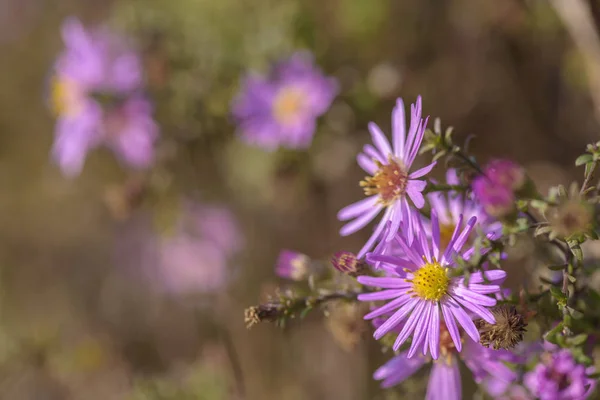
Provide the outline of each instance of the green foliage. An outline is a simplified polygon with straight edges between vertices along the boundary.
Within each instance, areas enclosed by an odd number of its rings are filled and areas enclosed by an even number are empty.
[[[194,136],[218,133],[211,120],[215,118],[223,119],[227,117],[230,102],[237,89],[240,76],[247,70],[265,71],[270,62],[292,51],[295,47],[296,19],[298,15],[298,3],[293,0],[258,0],[246,3],[233,0],[179,0],[175,2],[167,2],[160,0],[126,0],[115,3],[112,16],[115,25],[130,33],[140,41],[140,46],[145,49],[149,84],[155,90],[159,100],[159,117],[167,124]]]

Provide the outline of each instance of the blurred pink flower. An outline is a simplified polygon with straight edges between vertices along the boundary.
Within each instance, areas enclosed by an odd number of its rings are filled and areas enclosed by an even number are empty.
[[[125,240],[118,242],[122,251],[120,257],[130,264],[134,264],[142,269],[153,287],[158,291],[172,294],[209,293],[216,291],[228,283],[231,274],[233,259],[243,247],[244,239],[237,221],[233,213],[223,206],[207,205],[185,201],[181,209],[179,217],[171,233],[161,235],[155,231],[147,216],[126,235]]]

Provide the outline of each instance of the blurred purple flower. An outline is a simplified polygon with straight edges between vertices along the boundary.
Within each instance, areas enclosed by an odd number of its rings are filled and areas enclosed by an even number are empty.
[[[185,205],[186,215],[195,215],[195,225],[192,230],[196,228],[196,233],[210,242],[226,254],[231,255],[241,251],[244,245],[244,238],[240,230],[238,222],[230,210],[221,206],[217,206],[199,205],[195,203],[189,203]]]
[[[154,142],[158,135],[158,128],[152,118],[152,106],[141,93],[143,81],[141,63],[138,55],[125,44],[125,40],[105,28],[98,28],[87,31],[76,18],[68,18],[63,25],[62,34],[66,48],[57,59],[51,84],[51,104],[57,118],[52,156],[66,176],[77,176],[81,171],[88,151],[102,145],[111,148],[124,163],[136,168],[146,168],[154,161]]]
[[[178,295],[190,293],[212,293],[223,287],[230,279],[235,258],[244,245],[244,238],[237,220],[232,212],[223,206],[203,204],[185,201],[182,205],[177,221],[170,232],[160,234],[155,231],[155,227],[147,215],[140,215],[141,219],[134,222],[118,241],[117,254],[121,262],[137,266],[142,269],[152,287],[158,291]]]
[[[553,351],[544,353],[540,357],[540,362],[535,366],[534,370],[526,374],[524,378],[525,385],[535,396],[541,400],[569,400],[584,399],[588,397],[595,388],[595,380],[588,378],[587,374],[593,372],[593,366],[588,370],[586,367],[576,362],[568,349],[557,349]]]
[[[173,236],[175,237],[161,239],[161,244],[159,268],[159,274],[161,281],[161,285],[166,291],[179,294],[194,292],[213,292],[226,284],[228,276],[227,269],[227,259],[224,253],[209,241],[185,236]]]
[[[524,169],[519,165],[509,160],[493,160],[485,167],[484,174],[475,178],[472,184],[473,193],[476,199],[484,208],[488,214],[494,217],[503,217],[515,211],[515,196],[514,192],[523,188],[527,181]]]
[[[475,215],[478,225],[490,239],[496,238],[500,235],[502,227],[500,222],[496,221],[487,214],[483,208],[470,197],[458,192],[450,192],[446,194],[442,192],[433,192],[426,195],[432,210],[436,211],[439,219],[440,227],[440,239],[441,243],[444,247],[449,242],[459,220],[462,215],[463,220],[468,220]],[[459,185],[460,183],[455,169],[448,169],[446,176],[446,183],[449,185]]]
[[[511,160],[501,159],[491,160],[485,167],[485,174],[493,181],[514,191],[516,191],[522,188],[526,182],[526,177],[524,169],[519,165]]]
[[[414,214],[410,210],[409,197],[417,208],[422,208],[426,203],[421,192],[426,188],[426,182],[420,179],[431,171],[436,163],[432,163],[416,171],[409,173],[420,147],[428,120],[421,118],[421,97],[417,97],[417,103],[411,105],[410,127],[407,134],[403,99],[398,99],[397,104],[393,111],[392,124],[392,145],[378,126],[373,123],[368,124],[374,146],[365,144],[362,153],[358,153],[357,160],[360,167],[371,175],[360,183],[368,197],[344,208],[338,212],[338,219],[342,221],[350,221],[341,228],[340,235],[346,236],[359,231],[372,221],[385,209],[384,213],[371,236],[357,255],[360,259],[382,238],[387,223],[392,222],[386,239],[390,239],[398,230],[403,220],[406,225],[408,243],[412,243],[415,220]]]
[[[494,350],[486,348],[466,337],[463,351],[458,353],[447,329],[443,326],[442,335],[442,359],[435,361],[420,355],[410,358],[407,351],[400,353],[374,372],[374,378],[382,381],[382,387],[387,388],[397,385],[413,375],[426,364],[432,363],[432,367],[426,394],[426,400],[462,400],[462,393],[461,380],[458,360],[462,359],[471,372],[475,381],[479,383],[490,376],[509,384],[517,378],[517,374],[507,366],[505,362],[517,362],[519,358],[507,350]]]
[[[485,380],[484,385],[486,390],[494,399],[501,400],[534,400],[534,397],[522,386],[514,382],[508,382],[498,379],[494,376],[490,376]]]
[[[212,292],[226,284],[228,278],[232,260],[243,247],[243,237],[237,221],[231,211],[223,207],[189,202],[185,202],[174,233],[168,236],[159,238],[159,245],[160,259],[158,270],[159,279],[162,287],[168,291],[176,293],[199,292]]]
[[[326,112],[338,91],[338,87],[336,81],[323,75],[321,71],[313,65],[313,59],[309,53],[297,52],[287,60],[275,65],[268,77],[253,75],[248,76],[242,84],[242,88],[232,105],[232,112],[238,126],[241,138],[246,142],[270,151],[282,147],[294,149],[306,149],[311,143],[316,127],[316,119]]]
[[[296,281],[300,281],[306,278],[309,274],[311,260],[307,255],[289,250],[282,250],[279,255],[276,264],[276,274],[281,278],[294,280]]]

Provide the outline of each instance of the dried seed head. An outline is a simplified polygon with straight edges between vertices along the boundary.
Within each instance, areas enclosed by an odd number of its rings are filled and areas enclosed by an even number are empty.
[[[245,319],[246,327],[249,328],[258,323],[266,321],[269,322],[273,322],[280,318],[284,309],[284,308],[281,304],[273,302],[262,304],[257,306],[253,306],[246,309],[244,313]]]
[[[526,331],[527,324],[525,319],[517,310],[515,306],[509,305],[502,305],[494,308],[491,311],[496,320],[496,324],[490,324],[482,319],[478,319],[474,321],[475,325],[480,333],[480,344],[486,347],[491,347],[496,350],[501,349],[510,349],[514,347],[523,340],[523,336]]]

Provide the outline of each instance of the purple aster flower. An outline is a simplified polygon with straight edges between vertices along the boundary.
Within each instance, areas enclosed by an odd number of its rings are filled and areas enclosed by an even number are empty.
[[[462,214],[464,220],[468,220],[474,216],[477,218],[478,225],[490,239],[496,238],[501,234],[502,224],[489,216],[482,207],[469,196],[456,192],[450,192],[446,194],[439,192],[432,192],[427,195],[432,210],[435,210],[438,216],[440,225],[440,239],[442,247],[445,247],[449,242],[459,220]],[[446,176],[446,183],[450,185],[459,185],[460,183],[455,169],[448,169]]]
[[[298,52],[285,61],[274,66],[268,77],[251,75],[244,81],[240,93],[233,102],[232,112],[238,126],[241,138],[247,143],[261,147],[266,150],[274,150],[280,147],[295,149],[306,149],[311,143],[316,127],[316,119],[326,112],[338,91],[338,87],[336,81],[323,75],[321,71],[314,66],[312,56],[305,52]]]
[[[276,274],[281,278],[294,280],[296,281],[300,281],[306,278],[309,274],[311,260],[307,255],[289,250],[282,250],[279,255],[276,264]]]
[[[96,147],[104,145],[112,149],[123,162],[135,168],[146,168],[152,163],[154,156],[154,142],[158,135],[158,128],[152,118],[152,108],[149,102],[141,95],[142,81],[141,61],[136,53],[126,45],[124,40],[105,28],[99,28],[87,31],[76,18],[69,18],[63,25],[62,34],[66,48],[56,61],[51,87],[51,99],[52,107],[58,118],[55,131],[55,141],[52,151],[52,157],[66,176],[74,176],[79,174],[84,164],[87,152]]]
[[[515,196],[514,192],[523,188],[527,182],[526,176],[522,167],[512,161],[506,160],[494,160],[489,163],[484,170],[484,174],[475,178],[472,184],[473,193],[478,202],[483,206],[488,214],[495,217],[503,217],[515,211]]]
[[[420,179],[433,169],[435,162],[414,172],[409,173],[421,144],[428,119],[421,119],[421,97],[417,97],[417,103],[411,105],[410,127],[406,133],[404,102],[399,98],[393,112],[392,125],[392,146],[377,124],[368,124],[374,146],[366,145],[357,157],[358,164],[371,175],[360,183],[368,197],[344,208],[338,212],[338,219],[342,221],[352,220],[342,227],[339,234],[347,236],[363,228],[385,209],[383,216],[369,239],[358,254],[359,259],[363,257],[383,235],[387,222],[391,222],[388,240],[398,229],[402,221],[405,221],[408,241],[412,243],[414,219],[409,209],[408,197],[417,208],[422,208],[426,202],[421,192],[426,188],[426,182]]]
[[[457,192],[451,191],[447,193],[433,192],[426,195],[432,210],[436,212],[439,219],[440,227],[440,246],[445,248],[449,242],[460,218],[463,217],[463,221],[468,220],[472,217],[476,217],[478,226],[489,239],[496,239],[502,234],[502,224],[486,213],[482,206],[473,200],[472,196]],[[374,253],[381,255],[391,255],[402,256],[403,252],[395,241],[381,241],[375,248]],[[449,185],[459,185],[460,182],[455,169],[448,169],[446,176],[446,183]],[[431,230],[430,221],[422,215],[416,215],[415,218],[421,218],[426,229],[431,236]],[[471,256],[474,249],[471,249],[463,255],[467,259]],[[377,269],[381,268],[381,263],[378,262],[373,265]],[[481,249],[482,255],[489,249]],[[388,236],[387,230],[388,226],[384,232],[384,236]]]
[[[450,277],[449,272],[456,267],[455,256],[465,256],[463,249],[476,222],[476,217],[472,217],[463,229],[461,216],[446,249],[441,249],[439,221],[434,209],[431,215],[432,238],[424,228],[420,218],[416,218],[415,239],[411,245],[403,235],[397,234],[394,238],[404,253],[403,257],[370,253],[367,257],[368,262],[381,262],[387,277],[359,276],[358,281],[364,285],[378,287],[386,290],[360,295],[358,300],[367,301],[392,300],[390,302],[367,314],[364,319],[371,319],[394,312],[380,327],[375,330],[374,337],[378,340],[398,326],[401,322],[406,321],[393,346],[396,351],[409,337],[413,337],[408,356],[412,357],[422,346],[423,354],[427,354],[427,348],[434,359],[438,359],[440,343],[440,324],[442,316],[458,352],[462,346],[458,329],[459,324],[469,336],[478,343],[480,336],[469,314],[473,314],[491,324],[495,323],[495,318],[488,308],[496,305],[496,299],[489,296],[500,291],[500,284],[507,275],[503,270],[491,270],[471,274],[467,285],[463,276]]]
[[[586,376],[593,371],[593,367],[588,371],[584,365],[577,364],[570,352],[566,349],[556,349],[555,351],[543,353],[540,357],[540,363],[536,365],[533,371],[527,373],[524,378],[524,382],[527,388],[538,398],[542,400],[567,400],[584,399],[588,397],[594,389],[595,385],[595,381]]]
[[[426,364],[432,364],[426,396],[426,400],[460,400],[462,396],[461,380],[458,360],[462,360],[471,371],[475,382],[479,383],[491,376],[508,384],[517,378],[517,374],[507,366],[504,362],[518,362],[518,357],[505,350],[491,350],[467,338],[462,352],[457,352],[449,330],[442,323],[441,341],[441,352],[444,357],[436,361],[420,355],[416,357],[410,357],[408,352],[403,352],[394,357],[374,373],[374,378],[382,381],[382,387],[387,388],[398,384],[414,374]]]

